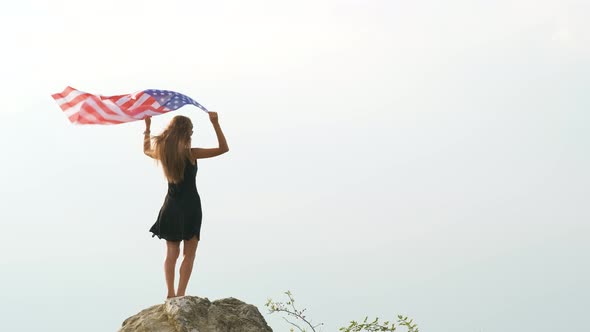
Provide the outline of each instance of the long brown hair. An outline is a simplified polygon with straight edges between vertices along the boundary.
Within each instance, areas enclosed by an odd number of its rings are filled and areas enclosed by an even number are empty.
[[[168,181],[172,183],[179,183],[183,178],[186,163],[186,159],[191,160],[191,137],[193,125],[189,117],[181,115],[176,115],[170,122],[161,134],[153,137],[155,155],[157,162],[162,164],[164,174]]]

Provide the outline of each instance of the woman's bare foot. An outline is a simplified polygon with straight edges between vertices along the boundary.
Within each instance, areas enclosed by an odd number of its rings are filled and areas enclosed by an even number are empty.
[[[166,299],[171,299],[169,298],[178,297],[176,295],[172,294],[173,295],[168,294]]]

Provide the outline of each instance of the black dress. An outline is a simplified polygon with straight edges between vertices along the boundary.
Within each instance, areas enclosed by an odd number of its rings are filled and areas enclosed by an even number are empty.
[[[193,165],[187,158],[185,166],[183,179],[179,184],[168,183],[168,191],[156,221],[151,227],[149,231],[153,233],[152,237],[157,236],[161,239],[172,241],[178,241],[191,239],[195,234],[200,241],[200,234],[202,215],[200,196],[197,191],[196,182],[197,164]]]

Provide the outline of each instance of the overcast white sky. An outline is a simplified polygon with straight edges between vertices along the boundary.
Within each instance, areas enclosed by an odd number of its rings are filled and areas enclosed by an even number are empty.
[[[290,328],[279,316],[266,314],[265,299],[284,300],[282,292],[290,289],[315,323],[325,322],[324,331],[332,331],[364,316],[392,319],[399,313],[415,318],[421,331],[458,332],[584,330],[590,299],[590,225],[589,87],[590,67],[590,5],[585,1],[562,0],[436,1],[117,1],[17,1],[4,6],[0,14],[0,88],[3,104],[0,114],[1,148],[4,153],[1,174],[0,313],[5,331],[110,331],[118,330],[124,319],[165,299],[163,264],[166,244],[148,232],[163,202],[167,186],[161,170],[142,151],[143,121],[112,126],[73,126],[50,96],[68,86],[107,96],[151,88],[175,90],[189,95],[219,115],[231,152],[218,158],[200,161],[197,184],[203,203],[202,237],[187,294],[217,299],[232,296],[258,306],[276,332]],[[206,113],[188,105],[177,112],[153,118],[153,131],[160,131],[175,114],[189,115],[195,124],[194,146],[213,147],[217,143]]]

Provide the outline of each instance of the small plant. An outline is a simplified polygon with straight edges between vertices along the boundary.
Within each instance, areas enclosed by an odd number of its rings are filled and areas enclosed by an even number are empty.
[[[397,330],[396,329],[394,322],[385,321],[381,324],[378,322],[379,318],[377,317],[374,321],[367,323],[368,317],[367,315],[361,324],[355,321],[351,321],[349,327],[341,327],[338,331],[347,332],[353,332],[368,331],[372,332],[381,331],[388,331],[392,332]],[[398,315],[398,322],[399,326],[406,326],[408,331],[409,332],[419,332],[419,329],[417,328],[417,324],[413,324],[413,319],[408,320],[408,317],[400,315]]]
[[[304,312],[306,309],[299,310],[295,307],[294,303],[295,301],[290,291],[286,291],[285,293],[288,297],[289,301],[285,303],[279,302],[275,302],[269,298],[265,306],[269,308],[269,313],[279,312],[283,312],[290,316],[292,316],[302,321],[310,327],[312,332],[317,332],[316,328],[324,324],[322,323],[314,325],[305,317]],[[284,317],[283,318],[287,322],[295,327],[301,332],[306,332],[306,329],[301,327],[300,326]],[[289,331],[294,332],[293,327]]]
[[[290,316],[302,321],[310,327],[312,332],[317,332],[316,328],[324,324],[313,325],[310,320],[306,319],[305,315],[303,314],[306,309],[298,310],[294,304],[295,301],[290,291],[285,292],[289,299],[286,303],[276,302],[269,298],[265,305],[269,310],[270,314],[277,312],[283,312]],[[363,331],[372,332],[391,332],[396,331],[395,323],[387,321],[380,323],[378,318],[371,322],[367,322],[368,316],[360,323],[355,321],[351,321],[349,327],[341,327],[338,331],[347,332],[359,332]],[[406,316],[398,315],[397,326],[405,326],[408,332],[419,332],[417,324],[413,323],[413,319],[410,319]],[[301,332],[307,332],[305,328],[300,327],[300,326],[284,317],[283,317],[288,323],[295,327]],[[292,327],[289,332],[296,332]]]

